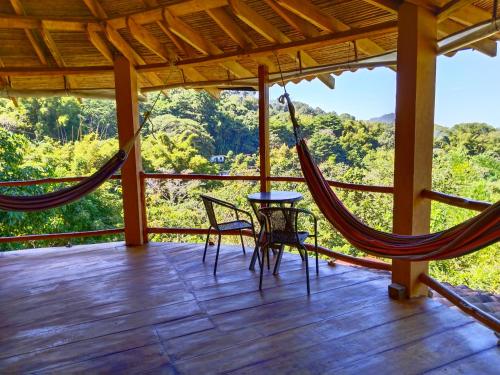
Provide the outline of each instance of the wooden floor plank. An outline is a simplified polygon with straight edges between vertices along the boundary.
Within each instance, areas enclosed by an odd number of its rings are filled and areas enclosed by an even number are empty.
[[[339,265],[332,267],[321,261],[319,277],[314,273],[314,262],[310,262],[312,295],[306,293],[304,264],[297,254],[285,253],[279,275],[273,276],[271,271],[265,270],[263,291],[258,290],[259,271],[248,271],[252,248],[248,246],[246,256],[238,245],[222,245],[217,276],[213,275],[214,247],[209,248],[206,262],[202,262],[203,244],[175,243],[152,243],[142,247],[126,248],[122,242],[59,248],[0,253],[0,373],[143,373],[190,374],[227,372],[250,373],[353,373],[406,373],[406,364],[414,361],[413,354],[423,356],[414,372],[445,373],[459,371],[474,373],[489,373],[498,365],[499,354],[490,332],[461,313],[430,299],[395,302],[386,297],[389,273]],[[432,354],[447,346],[452,347],[439,355]]]
[[[341,324],[341,320],[337,319],[329,326],[321,326],[320,331],[323,339],[319,345],[308,345],[298,350],[294,350],[264,363],[257,363],[234,372],[241,374],[255,373],[256,370],[265,373],[297,371],[307,371],[311,373],[320,374],[327,372],[333,368],[337,369],[347,364],[348,368],[354,362],[363,363],[366,357],[373,354],[380,353],[416,341],[422,340],[429,336],[471,323],[471,319],[441,305],[436,309],[417,314],[412,314],[405,318],[379,322],[380,316],[376,311],[364,316],[357,314],[348,317],[345,325]],[[400,372],[404,369],[403,365],[413,361],[396,363]],[[314,332],[310,332],[313,337]]]
[[[462,374],[470,374],[497,375],[500,368],[500,348],[497,346],[481,351],[447,363],[425,373],[429,375]],[[449,358],[444,359],[449,361]]]
[[[399,363],[412,363],[405,372],[410,375],[422,373],[441,366],[451,360],[458,360],[477,352],[495,348],[497,352],[497,359],[490,363],[491,366],[498,362],[499,350],[496,346],[497,339],[491,331],[484,327],[473,323],[469,323],[424,338],[376,355],[368,356],[356,362],[336,368],[330,368],[327,374],[336,374],[341,373],[350,374],[369,373],[400,374],[401,368]],[[486,374],[496,367],[490,367],[486,372],[471,371],[471,374]],[[497,374],[500,367],[495,368]]]

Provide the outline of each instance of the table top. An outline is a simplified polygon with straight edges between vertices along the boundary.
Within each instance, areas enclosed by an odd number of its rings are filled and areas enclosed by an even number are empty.
[[[303,198],[302,194],[292,191],[273,191],[269,192],[261,192],[255,193],[248,195],[248,199],[250,202],[261,203],[288,203],[297,201]]]

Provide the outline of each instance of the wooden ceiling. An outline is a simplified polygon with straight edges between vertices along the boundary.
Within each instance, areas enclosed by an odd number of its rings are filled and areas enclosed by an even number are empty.
[[[32,90],[75,93],[103,93],[114,88],[113,57],[121,53],[136,66],[140,77],[139,85],[144,92],[170,87],[186,87],[203,88],[216,97],[221,88],[256,86],[257,65],[268,64],[274,83],[279,81],[278,69],[285,71],[287,81],[318,78],[331,89],[335,82],[330,73],[340,74],[343,70],[361,67],[354,62],[396,51],[398,0],[184,0],[0,0],[0,91],[12,96],[29,94]],[[493,0],[452,0],[447,1],[426,1],[425,5],[438,15],[440,39],[492,18]],[[490,56],[496,56],[497,34],[467,46]],[[372,59],[374,63],[363,66],[393,65],[393,61]],[[317,73],[307,73],[307,68],[322,67]]]

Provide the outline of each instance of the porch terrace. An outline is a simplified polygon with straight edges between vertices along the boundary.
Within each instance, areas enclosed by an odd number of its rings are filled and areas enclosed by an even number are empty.
[[[33,249],[0,254],[1,279],[0,306],[0,373],[98,373],[108,372],[131,373],[143,372],[192,374],[225,372],[248,373],[457,373],[492,374],[500,367],[497,339],[491,331],[459,311],[428,298],[394,301],[387,296],[388,272],[341,265],[330,266],[321,261],[319,278],[311,271],[311,295],[307,297],[303,264],[297,255],[285,253],[279,277],[266,272],[263,292],[258,291],[258,272],[248,271],[250,254],[243,255],[239,247],[223,246],[217,277],[212,276],[214,252],[212,248],[205,264],[201,262],[203,244],[169,243],[152,243],[138,247],[127,247],[122,243],[105,243],[67,248]]]

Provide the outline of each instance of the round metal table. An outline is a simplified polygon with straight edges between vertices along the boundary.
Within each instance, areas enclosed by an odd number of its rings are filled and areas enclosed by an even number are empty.
[[[253,210],[258,220],[259,216],[258,212],[259,208],[259,205],[264,205],[269,206],[273,204],[278,204],[282,206],[289,203],[291,207],[294,207],[295,203],[303,199],[303,195],[297,192],[291,191],[272,191],[270,192],[259,192],[248,195],[247,199],[252,207]],[[259,246],[257,245],[253,253],[249,269],[252,270],[254,269],[257,258],[257,254],[259,250]],[[258,238],[258,244],[262,239],[264,233],[262,223],[261,228]],[[275,269],[279,269],[279,266]]]

